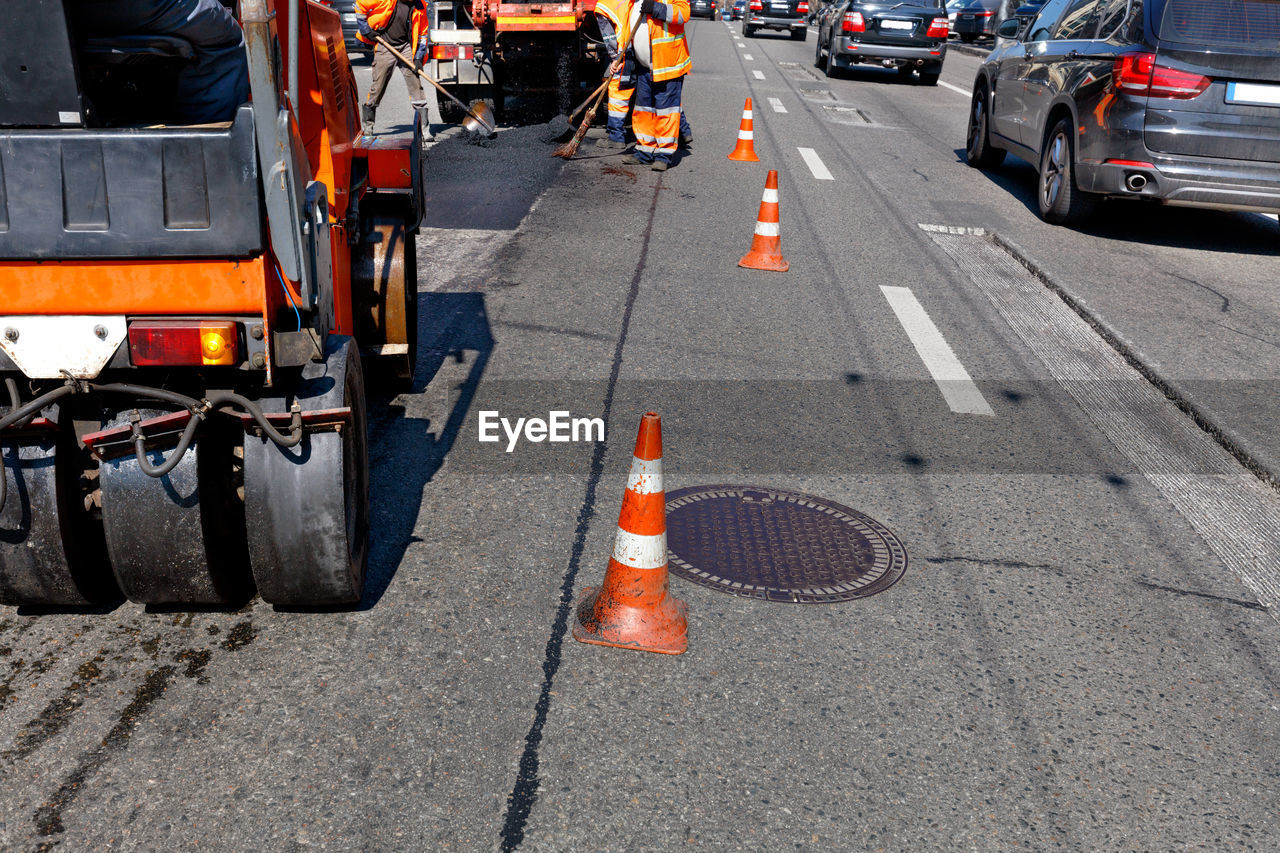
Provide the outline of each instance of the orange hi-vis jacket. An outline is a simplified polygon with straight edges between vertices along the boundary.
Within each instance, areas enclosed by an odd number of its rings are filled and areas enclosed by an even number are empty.
[[[595,7],[595,13],[603,16],[611,22],[617,35],[619,49],[629,44],[629,23],[631,0],[597,0]]]
[[[356,14],[364,17],[370,28],[376,32],[383,29],[390,23],[397,4],[400,0],[356,0],[355,7]],[[429,22],[425,8],[415,8],[411,14],[411,49],[415,49],[421,36],[428,34]],[[358,32],[357,37],[366,44],[375,45],[375,41]]]
[[[660,82],[677,78],[687,74],[691,67],[691,59],[685,38],[685,27],[690,15],[690,0],[659,0],[669,6],[675,21],[665,22],[652,16],[639,16],[644,19],[635,26],[635,37],[638,41],[648,36],[649,46],[648,64],[655,82]],[[636,52],[637,58],[644,64],[644,51],[642,45],[637,45]],[[647,33],[643,32],[647,23]]]

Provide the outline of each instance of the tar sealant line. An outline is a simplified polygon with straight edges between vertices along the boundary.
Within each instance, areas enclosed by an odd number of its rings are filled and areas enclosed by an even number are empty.
[[[972,97],[972,92],[961,87],[940,80],[937,84],[943,87],[962,95],[966,97]]]
[[[1280,602],[1280,497],[1175,405],[1054,292],[1037,280],[1015,255],[979,230],[921,226],[988,298],[997,311],[1110,442],[1168,499],[1224,564],[1234,572],[1276,619]]]
[[[798,151],[816,180],[834,180],[834,178],[814,149],[809,148],[799,147]]]
[[[954,413],[994,416],[993,411],[952,349],[910,289],[902,287],[881,286],[882,291],[950,408]]]
[[[757,70],[753,70],[752,74],[753,74],[754,78],[758,80],[765,80],[765,75],[761,71]]]
[[[768,101],[775,113],[784,114],[788,112],[784,105],[782,104],[781,100],[775,97],[769,97]]]

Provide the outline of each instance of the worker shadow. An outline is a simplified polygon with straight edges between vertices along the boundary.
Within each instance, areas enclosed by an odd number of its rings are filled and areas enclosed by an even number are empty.
[[[415,382],[411,391],[394,396],[385,393],[370,400],[369,419],[372,505],[370,558],[360,610],[372,609],[381,600],[404,562],[407,550],[417,539],[415,532],[426,487],[435,477],[453,447],[469,411],[494,346],[483,293],[465,292],[419,294],[419,347]]]

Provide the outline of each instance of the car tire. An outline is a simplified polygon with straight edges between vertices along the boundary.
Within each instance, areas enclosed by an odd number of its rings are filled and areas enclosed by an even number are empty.
[[[807,37],[807,28],[801,28],[797,29],[792,29],[790,34],[791,40],[804,42]]]
[[[832,42],[828,42],[828,47],[826,55],[825,63],[823,68],[825,76],[829,78],[837,78],[839,74],[839,67],[835,64],[834,53],[834,46]]]
[[[976,34],[960,34],[960,40],[965,44],[972,44],[976,39]]]
[[[921,84],[928,86],[937,86],[941,73],[936,71],[932,72],[920,71],[919,76]]]
[[[822,48],[822,41],[819,32],[819,37],[815,39],[815,51],[814,68],[823,69],[825,57]]]
[[[1062,117],[1054,126],[1048,135],[1041,152],[1039,174],[1037,185],[1037,200],[1041,218],[1053,224],[1068,225],[1078,223],[1090,215],[1096,205],[1096,196],[1079,190],[1074,181],[1074,154],[1073,123],[1069,117]]]
[[[989,98],[985,84],[981,84],[975,89],[971,104],[966,141],[965,159],[969,166],[980,169],[991,169],[997,167],[1004,161],[1006,152],[1002,149],[993,147],[990,141],[989,114]]]
[[[742,33],[744,38],[749,38],[754,36],[754,28],[747,25],[744,20],[744,23],[742,29]]]
[[[899,65],[896,70],[900,79],[905,80],[910,80],[914,72],[914,68],[909,65]]]

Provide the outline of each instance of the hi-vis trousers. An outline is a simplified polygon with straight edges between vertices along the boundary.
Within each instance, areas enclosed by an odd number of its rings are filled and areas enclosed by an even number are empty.
[[[635,152],[636,159],[643,163],[659,160],[669,163],[677,150],[680,121],[683,76],[662,82],[655,82],[650,71],[646,70],[638,78],[632,123],[637,142]]]
[[[635,91],[634,87],[623,88],[617,75],[610,79],[607,94],[608,117],[607,122],[607,138],[619,142],[625,142],[625,124],[630,105],[630,101]]]

